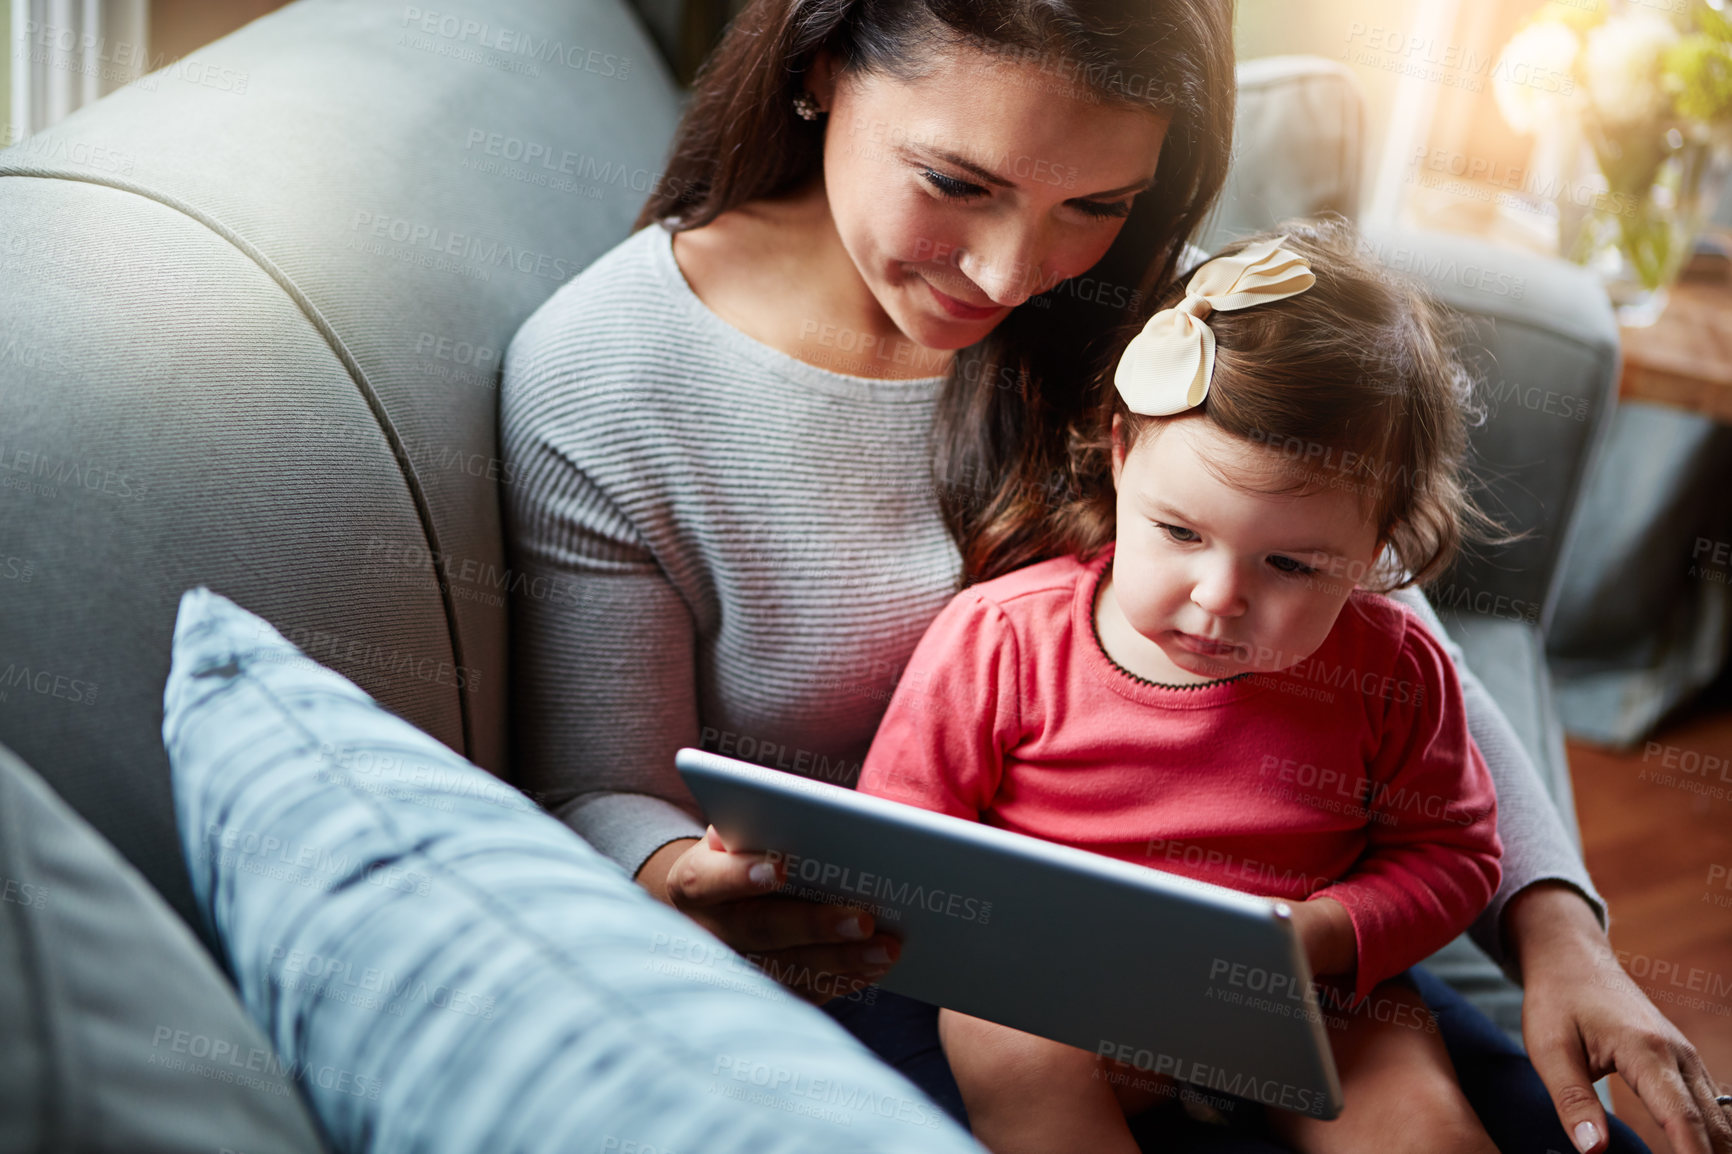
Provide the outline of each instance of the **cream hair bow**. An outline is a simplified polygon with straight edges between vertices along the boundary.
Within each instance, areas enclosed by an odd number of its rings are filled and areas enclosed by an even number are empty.
[[[1206,319],[1212,311],[1231,311],[1299,295],[1316,282],[1305,258],[1280,246],[1288,239],[1283,236],[1248,246],[1235,255],[1213,259],[1199,267],[1188,283],[1184,300],[1177,306],[1157,312],[1128,345],[1115,371],[1115,384],[1131,411],[1150,416],[1171,415],[1197,406],[1207,397],[1215,360],[1215,339]]]

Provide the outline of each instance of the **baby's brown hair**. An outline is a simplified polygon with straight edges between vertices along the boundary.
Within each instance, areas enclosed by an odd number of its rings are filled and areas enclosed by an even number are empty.
[[[1392,570],[1352,577],[1377,592],[1427,582],[1446,570],[1465,541],[1498,541],[1498,526],[1470,500],[1465,460],[1469,422],[1479,420],[1474,377],[1452,350],[1460,331],[1458,319],[1416,282],[1384,271],[1356,230],[1338,216],[1297,223],[1233,243],[1216,255],[1231,255],[1256,242],[1276,238],[1309,262],[1317,282],[1307,291],[1275,302],[1207,315],[1217,348],[1208,396],[1194,410],[1157,418],[1131,412],[1113,382],[1118,356],[1093,385],[1099,399],[1086,423],[1071,430],[1072,498],[1056,510],[1053,527],[1068,551],[1088,557],[1114,540],[1116,499],[1111,470],[1113,420],[1121,419],[1126,451],[1170,419],[1205,419],[1230,436],[1263,445],[1289,461],[1283,493],[1342,487],[1358,494],[1384,545],[1410,576]],[[1193,269],[1153,303],[1156,310],[1179,304]],[[1147,317],[1117,334],[1120,356]]]

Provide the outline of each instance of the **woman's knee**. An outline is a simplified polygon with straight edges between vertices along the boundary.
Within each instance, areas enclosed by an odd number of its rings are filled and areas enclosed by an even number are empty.
[[[1498,1154],[1473,1109],[1452,1077],[1434,1075],[1429,1077],[1408,1077],[1399,1085],[1381,1085],[1376,1093],[1350,1094],[1341,1116],[1333,1122],[1306,1120],[1315,1126],[1328,1128],[1334,1141],[1300,1143],[1302,1149],[1383,1152],[1390,1154]]]
[[[1396,1111],[1404,1141],[1396,1149],[1415,1151],[1437,1151],[1441,1154],[1497,1154],[1496,1149],[1470,1104],[1452,1079],[1446,1084],[1421,1089],[1412,1103],[1401,1103]]]
[[[1376,1102],[1349,1103],[1337,1120],[1325,1121],[1280,1110],[1268,1111],[1270,1127],[1286,1145],[1302,1154],[1497,1154],[1496,1148],[1463,1098],[1454,1101],[1420,1092]]]

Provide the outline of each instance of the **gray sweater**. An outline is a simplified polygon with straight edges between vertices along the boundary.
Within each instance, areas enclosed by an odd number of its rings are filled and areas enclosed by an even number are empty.
[[[695,296],[674,261],[670,232],[655,224],[632,235],[555,293],[521,328],[506,354],[500,430],[508,469],[507,535],[525,593],[512,605],[513,759],[519,782],[567,825],[631,873],[662,844],[704,832],[701,810],[674,770],[674,751],[688,745],[851,786],[903,667],[924,629],[955,591],[961,557],[940,519],[928,443],[942,379],[876,380],[828,371],[764,345],[722,321]],[[1465,689],[1471,731],[1497,780],[1503,885],[1471,934],[1494,959],[1503,962],[1497,915],[1515,892],[1539,879],[1562,879],[1582,891],[1604,923],[1605,910],[1546,790],[1508,723],[1451,646]],[[1443,636],[1423,596],[1401,595]],[[811,335],[821,356],[825,329]]]

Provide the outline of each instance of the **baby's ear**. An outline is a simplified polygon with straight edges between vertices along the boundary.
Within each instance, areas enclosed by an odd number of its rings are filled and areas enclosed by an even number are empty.
[[[1361,588],[1386,588],[1385,583],[1391,575],[1405,572],[1399,558],[1393,554],[1390,536],[1380,535],[1369,568],[1355,584]]]

